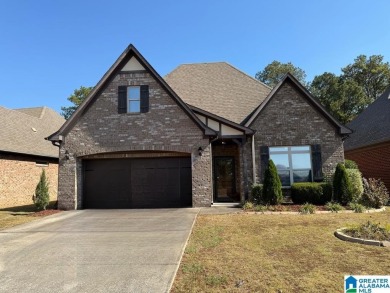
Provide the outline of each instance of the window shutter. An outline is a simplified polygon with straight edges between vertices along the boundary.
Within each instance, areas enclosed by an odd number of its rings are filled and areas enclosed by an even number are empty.
[[[260,163],[261,161],[260,168],[260,179],[262,183],[264,179],[264,174],[266,169],[268,165],[269,159],[269,147],[267,146],[261,146],[260,149]]]
[[[141,85],[140,88],[140,109],[141,113],[145,113],[149,112],[149,86],[147,85]]]
[[[118,112],[119,114],[126,113],[127,111],[127,86],[118,86]]]
[[[312,145],[311,148],[312,163],[313,173],[313,181],[317,182],[322,181],[323,181],[322,166],[321,146],[322,145],[316,144],[318,145]]]

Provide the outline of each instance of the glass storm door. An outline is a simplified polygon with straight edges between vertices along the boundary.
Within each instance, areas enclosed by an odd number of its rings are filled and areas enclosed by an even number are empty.
[[[235,181],[235,170],[234,157],[214,157],[214,202],[230,202],[239,200],[236,192]]]

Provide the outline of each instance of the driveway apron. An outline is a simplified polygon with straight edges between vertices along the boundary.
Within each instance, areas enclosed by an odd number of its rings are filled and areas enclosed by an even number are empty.
[[[120,210],[89,210],[65,212],[42,219],[31,223],[0,231],[0,292],[168,292],[172,283],[193,224],[199,209],[184,209]]]

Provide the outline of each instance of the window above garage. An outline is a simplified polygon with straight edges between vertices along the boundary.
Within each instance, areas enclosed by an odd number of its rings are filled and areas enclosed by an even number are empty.
[[[145,113],[149,112],[149,85],[141,85],[137,86],[118,86],[118,114],[129,113]]]

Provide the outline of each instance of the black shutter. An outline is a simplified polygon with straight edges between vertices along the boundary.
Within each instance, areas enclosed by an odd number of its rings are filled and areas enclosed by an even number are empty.
[[[141,113],[145,113],[149,112],[149,89],[148,85],[141,85],[140,88],[140,109]]]
[[[118,112],[119,114],[126,113],[127,111],[127,86],[118,86]]]
[[[321,145],[316,144],[318,145],[312,145],[311,148],[312,163],[313,173],[313,180],[314,182],[318,182],[323,181],[322,165],[321,146]]]
[[[264,174],[266,169],[268,165],[269,159],[269,147],[267,146],[261,146],[260,149],[260,181],[263,182],[264,178]]]

